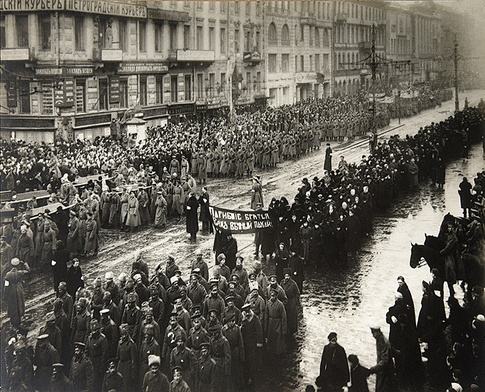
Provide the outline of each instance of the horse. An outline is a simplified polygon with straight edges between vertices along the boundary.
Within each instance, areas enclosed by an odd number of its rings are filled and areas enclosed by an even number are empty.
[[[414,269],[424,266],[427,263],[431,271],[434,267],[438,272],[439,276],[447,283],[450,293],[454,293],[453,284],[456,282],[450,282],[445,280],[446,276],[445,271],[444,259],[440,253],[429,246],[416,244],[411,244],[410,266]]]
[[[426,262],[431,269],[435,267],[438,271],[441,278],[445,279],[444,257],[439,252],[446,244],[437,237],[430,236],[426,236],[426,240],[424,245],[412,244],[410,262],[410,266],[413,268],[423,266]],[[485,284],[485,267],[478,256],[468,253],[463,253],[461,256],[465,271],[465,277],[464,281],[467,285],[467,294],[469,294],[472,288],[477,285],[483,287]],[[447,282],[450,292],[453,292],[453,282]]]
[[[464,265],[465,273],[465,278],[464,282],[467,283],[469,289],[473,288],[475,285],[484,286],[485,284],[485,267],[484,262],[479,256],[465,251],[461,256]],[[446,243],[437,237],[431,236],[425,234],[425,240],[424,244],[432,248],[438,252],[442,250],[446,245]]]

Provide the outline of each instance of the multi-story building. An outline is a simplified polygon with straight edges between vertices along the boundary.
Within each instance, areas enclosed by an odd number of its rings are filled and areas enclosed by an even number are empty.
[[[265,19],[266,77],[266,86],[270,105],[276,106],[298,102],[305,99],[326,97],[330,95],[330,82],[331,66],[330,62],[331,12],[331,1],[275,1],[266,3]]]
[[[141,112],[148,125],[162,124],[178,117],[219,108],[261,103],[276,106],[298,102],[305,99],[352,93],[370,87],[371,77],[369,66],[371,43],[374,39],[377,59],[382,64],[377,69],[377,84],[424,81],[437,77],[441,70],[443,47],[447,45],[442,32],[451,37],[452,30],[443,26],[439,14],[425,7],[398,8],[381,0],[289,1],[186,1],[41,0],[37,1],[0,1],[0,66],[1,70],[0,113],[2,136],[41,141],[52,141],[57,130],[68,131],[76,137],[91,139],[96,136],[109,134],[112,119],[125,119],[127,113]],[[409,66],[394,66],[393,62],[408,62]]]
[[[421,6],[411,8],[412,18],[413,54],[413,77],[412,82],[421,81],[429,81],[438,77],[442,69],[442,54],[443,50],[442,43],[442,24],[441,17],[437,11]]]
[[[386,56],[388,63],[388,79],[391,86],[397,88],[407,86],[411,83],[413,76],[413,64],[412,59],[414,51],[413,48],[413,37],[412,33],[413,29],[412,25],[413,21],[412,14],[407,10],[390,6],[386,12],[387,17],[386,36]]]
[[[2,2],[1,24],[5,33],[1,57],[3,90],[0,97],[2,108],[2,135],[23,139],[52,141],[56,130],[62,127],[72,127],[76,137],[90,138],[109,133],[109,126],[113,118],[122,118],[127,109],[132,108],[142,112],[149,125],[162,124],[177,115],[195,113],[197,106],[201,111],[229,104],[231,91],[236,101],[254,101],[254,92],[260,92],[264,86],[264,69],[261,64],[262,24],[262,5],[233,2],[154,1],[146,3],[74,0],[32,2]],[[237,81],[233,90],[227,83],[237,69]]]
[[[335,95],[355,93],[362,88],[368,89],[370,84],[370,73],[368,66],[370,59],[372,39],[374,35],[375,49],[379,61],[383,61],[385,57],[386,9],[385,3],[381,1],[350,1],[336,0],[333,7],[333,40],[332,44],[333,66],[332,81]],[[378,71],[378,81],[384,77],[384,67],[379,66]]]

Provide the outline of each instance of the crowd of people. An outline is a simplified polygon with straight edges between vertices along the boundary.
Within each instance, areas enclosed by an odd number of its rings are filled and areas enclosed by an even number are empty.
[[[254,113],[244,113],[229,122],[227,117],[215,117],[199,121],[187,121],[149,129],[149,137],[138,144],[128,143],[108,137],[97,138],[93,141],[60,142],[55,145],[34,144],[13,140],[8,142],[2,139],[2,151],[0,157],[0,183],[3,189],[21,193],[28,190],[45,189],[55,193],[61,186],[60,180],[65,173],[80,177],[105,173],[110,177],[124,176],[126,180],[139,181],[139,171],[151,175],[150,180],[164,178],[173,172],[175,165],[201,182],[206,181],[207,177],[231,176],[235,177],[252,176],[255,168],[264,169],[272,167],[284,160],[297,158],[301,155],[320,147],[321,141],[341,141],[365,134],[371,129],[372,114],[368,110],[369,105],[367,93],[308,101],[275,108],[270,107]],[[416,96],[408,100],[415,114],[450,98],[447,90],[420,89],[416,91]],[[384,105],[376,112],[376,127],[383,127],[389,124],[392,108]]]
[[[423,128],[415,136],[402,139],[396,136],[379,144],[373,156],[365,156],[359,164],[348,164],[342,156],[336,168],[327,167],[322,178],[304,179],[291,205],[286,198],[272,200],[268,207],[274,228],[256,233],[255,263],[245,263],[230,232],[216,228],[214,248],[217,264],[210,270],[200,251],[191,263],[191,276],[186,283],[173,255],[150,272],[141,254],[133,263],[129,274],[121,274],[116,280],[110,272],[95,279],[92,286],[85,287],[78,259],[83,253],[96,252],[99,226],[114,224],[127,229],[147,222],[166,219],[168,193],[166,189],[178,181],[188,183],[191,165],[178,165],[159,176],[154,166],[140,158],[141,170],[130,170],[130,163],[109,173],[108,190],[95,180],[79,195],[73,189],[70,173],[59,169],[59,200],[74,206],[68,214],[62,209],[29,221],[28,213],[11,231],[3,230],[1,259],[8,252],[10,261],[3,265],[5,290],[12,329],[2,328],[3,340],[6,344],[2,362],[2,380],[8,380],[9,390],[70,391],[231,391],[246,387],[256,390],[263,381],[261,375],[263,361],[278,364],[292,338],[298,330],[305,264],[342,266],[352,252],[358,251],[360,238],[371,232],[373,212],[387,207],[392,199],[429,178],[439,186],[445,182],[443,172],[446,161],[467,151],[457,151],[456,145],[466,145],[474,139],[484,118],[485,106],[482,102],[478,108],[468,108],[443,122]],[[29,346],[22,324],[25,308],[22,281],[36,260],[53,266],[56,297],[34,347]],[[397,353],[411,333],[408,309],[389,315],[397,337],[387,340],[377,326],[372,329],[378,350],[378,363],[371,371],[378,375],[378,392],[386,390],[385,381],[397,375],[396,383],[413,382],[402,357],[416,355],[414,341],[410,352]],[[435,334],[438,325],[446,331],[443,317],[439,325],[436,314],[423,315],[425,327],[417,329],[420,341],[427,344],[428,364],[442,365],[441,336]],[[463,307],[455,308],[458,323],[483,332],[483,291]],[[483,390],[483,380],[473,378],[480,363],[471,371],[467,366],[474,358],[462,356],[457,360],[462,385],[471,380]],[[471,346],[473,354],[484,347],[483,340],[476,340],[473,332],[460,334],[459,344]],[[318,384],[330,391],[341,390],[342,386],[328,379],[328,366],[323,364]],[[324,358],[346,358],[345,352],[334,355],[337,334],[330,334]],[[483,198],[485,175],[480,172],[474,180],[473,199]],[[253,209],[263,208],[259,179],[255,176]],[[192,204],[187,200],[184,211],[196,210],[209,200],[208,194]],[[75,242],[70,230],[82,231],[80,221],[86,215],[85,235]],[[120,193],[128,198],[124,208],[107,197]],[[110,222],[112,205],[119,206],[120,218]],[[427,296],[422,307],[428,310],[437,308]],[[358,358],[351,356],[351,375],[358,367]],[[40,248],[36,248],[37,232],[41,233]],[[462,317],[469,307],[473,308],[467,319]],[[178,202],[182,215],[184,203],[181,197]],[[438,374],[428,365],[430,376]],[[91,157],[95,161],[96,151],[93,147]],[[203,228],[210,230],[209,218]],[[144,191],[148,197],[139,203]],[[267,273],[274,265],[275,275]],[[155,210],[152,203],[156,191]],[[126,180],[133,175],[137,181]],[[189,199],[195,197],[189,189]],[[345,368],[339,363],[339,373]],[[49,157],[58,160],[54,153]]]
[[[219,391],[240,390],[244,385],[256,390],[261,381],[262,360],[277,360],[286,350],[287,342],[297,332],[299,315],[301,310],[300,292],[289,268],[284,271],[284,278],[278,283],[275,275],[266,276],[259,261],[246,269],[241,255],[236,253],[235,267],[231,271],[225,263],[225,253],[219,253],[210,278],[208,265],[199,250],[191,264],[191,273],[188,282],[184,280],[173,256],[158,265],[154,271],[150,271],[141,254],[137,256],[128,275],[123,273],[115,280],[111,272],[95,279],[91,287],[85,287],[79,266],[56,259],[65,269],[57,274],[60,281],[55,289],[56,297],[36,340],[35,348],[28,345],[25,331],[20,323],[22,316],[20,300],[23,296],[22,279],[30,270],[29,264],[14,258],[6,275],[9,316],[14,327],[8,332],[4,327],[3,333],[6,344],[2,362],[3,378],[9,391],[186,391]]]
[[[288,255],[294,252],[303,257],[306,263],[312,262],[318,265],[342,266],[346,264],[349,255],[358,251],[361,239],[369,234],[372,229],[372,222],[375,211],[389,208],[395,198],[417,188],[421,182],[430,181],[439,189],[445,182],[445,164],[449,159],[465,157],[470,143],[479,139],[484,115],[485,105],[483,101],[479,108],[469,108],[437,124],[433,123],[419,130],[416,135],[403,138],[393,136],[379,143],[373,155],[363,156],[360,163],[348,164],[342,156],[335,167],[325,170],[323,177],[315,177],[310,181],[305,177],[292,203],[285,196],[279,199],[273,198],[269,204],[268,210],[272,219],[272,229],[266,230],[256,236],[256,256],[270,259],[272,254],[276,253],[277,273],[288,264]],[[467,205],[472,205],[482,199],[485,182],[485,173],[479,172],[473,180],[468,191]]]

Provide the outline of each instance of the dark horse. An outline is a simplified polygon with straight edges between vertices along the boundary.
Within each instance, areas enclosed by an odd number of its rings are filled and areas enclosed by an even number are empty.
[[[485,283],[485,267],[482,260],[477,256],[473,254],[469,253],[462,253],[461,256],[464,265],[465,273],[465,281],[468,286],[468,291],[476,285],[482,286],[483,287]],[[424,245],[428,246],[438,252],[442,250],[446,246],[446,242],[442,240],[438,237],[430,236],[425,234],[425,240]]]
[[[444,259],[441,254],[429,246],[416,244],[412,244],[411,248],[410,265],[412,269],[423,266],[428,263],[430,270],[434,268],[437,269],[439,276],[445,281],[446,276],[445,271]],[[453,285],[455,282],[446,281],[449,287],[450,293],[454,293]]]
[[[420,267],[427,263],[430,269],[435,268],[437,269],[440,276],[444,281],[446,277],[445,270],[445,264],[444,259],[438,250],[432,248],[436,245],[440,250],[445,246],[440,246],[444,243],[437,237],[427,236],[426,240],[428,244],[432,244],[433,246],[413,244],[411,248],[410,264],[411,268],[415,268]],[[468,287],[468,292],[476,285],[483,286],[485,283],[485,270],[479,257],[466,253],[461,255],[465,270],[465,281]],[[456,283],[447,281],[450,293],[454,293],[453,284]]]

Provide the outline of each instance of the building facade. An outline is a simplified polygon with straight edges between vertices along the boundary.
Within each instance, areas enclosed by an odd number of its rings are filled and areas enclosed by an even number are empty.
[[[331,66],[330,62],[331,20],[331,2],[327,1],[312,2],[284,1],[266,2],[265,22],[266,72],[267,77],[266,82],[270,105],[275,106],[295,103],[306,99],[327,97],[331,94],[330,85]]]
[[[414,67],[412,59],[414,51],[413,46],[413,20],[411,12],[403,9],[390,6],[387,10],[386,43],[386,55],[389,62],[388,69],[388,80],[391,88],[404,88],[412,83],[414,71]]]
[[[375,50],[379,61],[384,62],[385,58],[386,8],[385,3],[378,1],[345,1],[339,0],[334,2],[333,17],[333,57],[334,69],[333,76],[334,94],[339,95],[355,93],[361,89],[368,89],[370,85],[371,75],[369,68],[372,41],[374,36]],[[383,73],[383,67],[378,68],[378,80],[381,80]]]
[[[148,125],[158,125],[197,113],[206,113],[218,108],[291,104],[307,99],[354,93],[371,86],[371,74],[368,63],[372,43],[374,39],[377,58],[382,63],[377,70],[377,84],[380,89],[387,83],[426,81],[439,76],[443,45],[441,35],[445,31],[438,13],[421,8],[396,8],[381,0],[291,1],[252,2],[232,1],[185,1],[119,2],[108,0],[40,0],[35,2],[19,1],[0,1],[0,66],[1,72],[0,111],[2,137],[51,142],[57,131],[88,139],[109,134],[113,119],[124,120],[130,113],[141,112]],[[407,61],[409,66],[399,67],[391,63]]]

